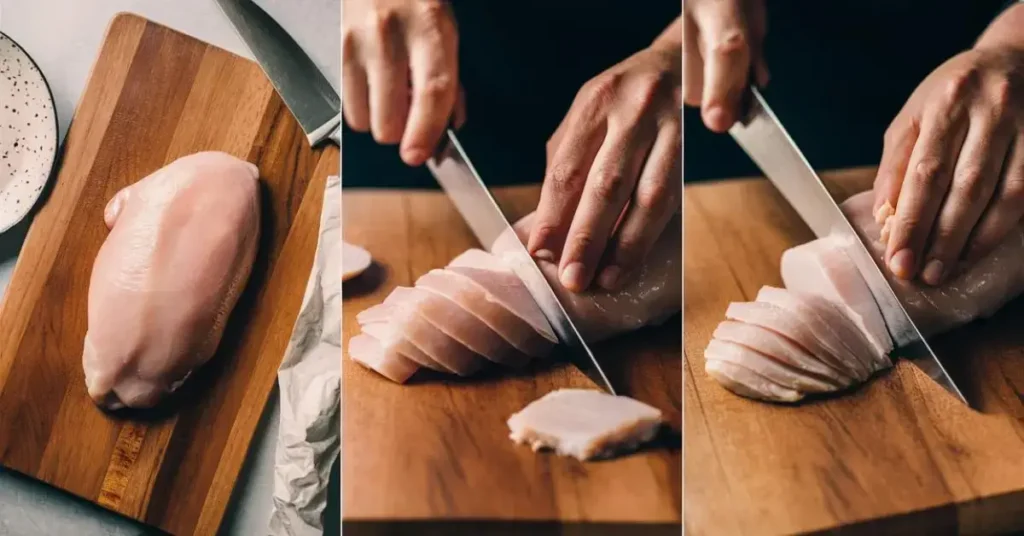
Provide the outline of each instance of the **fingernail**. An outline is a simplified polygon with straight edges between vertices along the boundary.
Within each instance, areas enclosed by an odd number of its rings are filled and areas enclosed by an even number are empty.
[[[536,251],[533,255],[534,258],[541,260],[553,262],[555,259],[553,252],[547,249],[543,249]]]
[[[913,253],[910,249],[906,248],[895,253],[891,258],[889,262],[889,267],[893,274],[897,277],[904,280],[909,280],[913,277],[914,265],[914,257]]]
[[[598,284],[603,288],[607,290],[613,290],[617,287],[621,274],[621,269],[617,266],[612,265],[604,268],[598,278]]]
[[[943,264],[940,260],[933,259],[927,263],[922,273],[922,278],[928,285],[937,286],[941,282],[943,274]]]
[[[560,280],[563,286],[570,290],[579,291],[583,289],[584,285],[583,279],[584,271],[584,267],[582,263],[578,262],[573,262],[564,269],[561,275]]]

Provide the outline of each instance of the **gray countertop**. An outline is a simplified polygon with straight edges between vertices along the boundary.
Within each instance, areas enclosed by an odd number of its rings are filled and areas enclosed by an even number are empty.
[[[86,82],[109,22],[117,12],[130,11],[245,57],[252,58],[213,0],[0,0],[0,29],[20,44],[33,58],[46,76],[55,98],[62,140]],[[273,480],[274,442],[277,434],[278,404],[276,390],[267,407],[221,531],[225,534],[254,535],[264,534],[270,509]],[[340,87],[340,0],[257,0],[308,52],[336,87]],[[6,233],[0,234],[0,293],[5,291],[23,241],[26,225],[21,225]],[[0,535],[19,534],[18,528],[0,523]],[[40,499],[35,503],[44,508],[52,507],[52,501]],[[340,516],[339,512],[327,511],[324,516]]]

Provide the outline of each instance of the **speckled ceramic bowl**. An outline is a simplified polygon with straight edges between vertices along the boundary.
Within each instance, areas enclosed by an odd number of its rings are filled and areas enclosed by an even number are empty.
[[[5,34],[0,31],[0,232],[6,231],[24,219],[38,200],[51,174],[57,155],[58,126],[53,96],[45,79],[37,65],[22,48]]]

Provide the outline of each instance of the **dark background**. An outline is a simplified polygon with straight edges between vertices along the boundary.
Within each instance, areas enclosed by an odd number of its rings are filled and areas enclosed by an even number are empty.
[[[773,78],[764,95],[815,168],[826,169],[878,164],[882,133],[918,83],[944,60],[969,47],[1007,2],[1003,0],[865,0],[855,1],[769,0],[766,54]],[[506,1],[452,0],[460,30],[460,69],[467,96],[468,119],[460,137],[485,180],[492,185],[539,182],[544,176],[544,144],[564,116],[581,84],[646,46],[680,14],[680,0],[536,0]],[[343,133],[343,186],[348,187],[437,187],[425,168],[410,169],[400,161],[396,146],[378,146],[369,135],[345,129]],[[685,181],[757,175],[757,169],[727,135],[714,135],[703,127],[697,109],[684,110]]]

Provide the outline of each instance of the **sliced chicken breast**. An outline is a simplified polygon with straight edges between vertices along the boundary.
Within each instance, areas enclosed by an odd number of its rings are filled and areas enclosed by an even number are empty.
[[[829,382],[837,387],[848,387],[855,381],[852,377],[821,361],[790,339],[774,331],[761,326],[728,320],[724,320],[717,327],[713,334],[713,339],[739,344],[753,348],[779,362]]]
[[[811,375],[802,372],[773,359],[759,351],[743,345],[716,339],[712,339],[705,350],[705,360],[710,361],[722,361],[746,368],[786,388],[803,393],[822,393],[836,391],[838,386]]]
[[[706,373],[731,392],[744,397],[759,400],[773,402],[796,402],[804,398],[804,393],[781,386],[743,366],[720,360],[705,361],[705,369]]]

